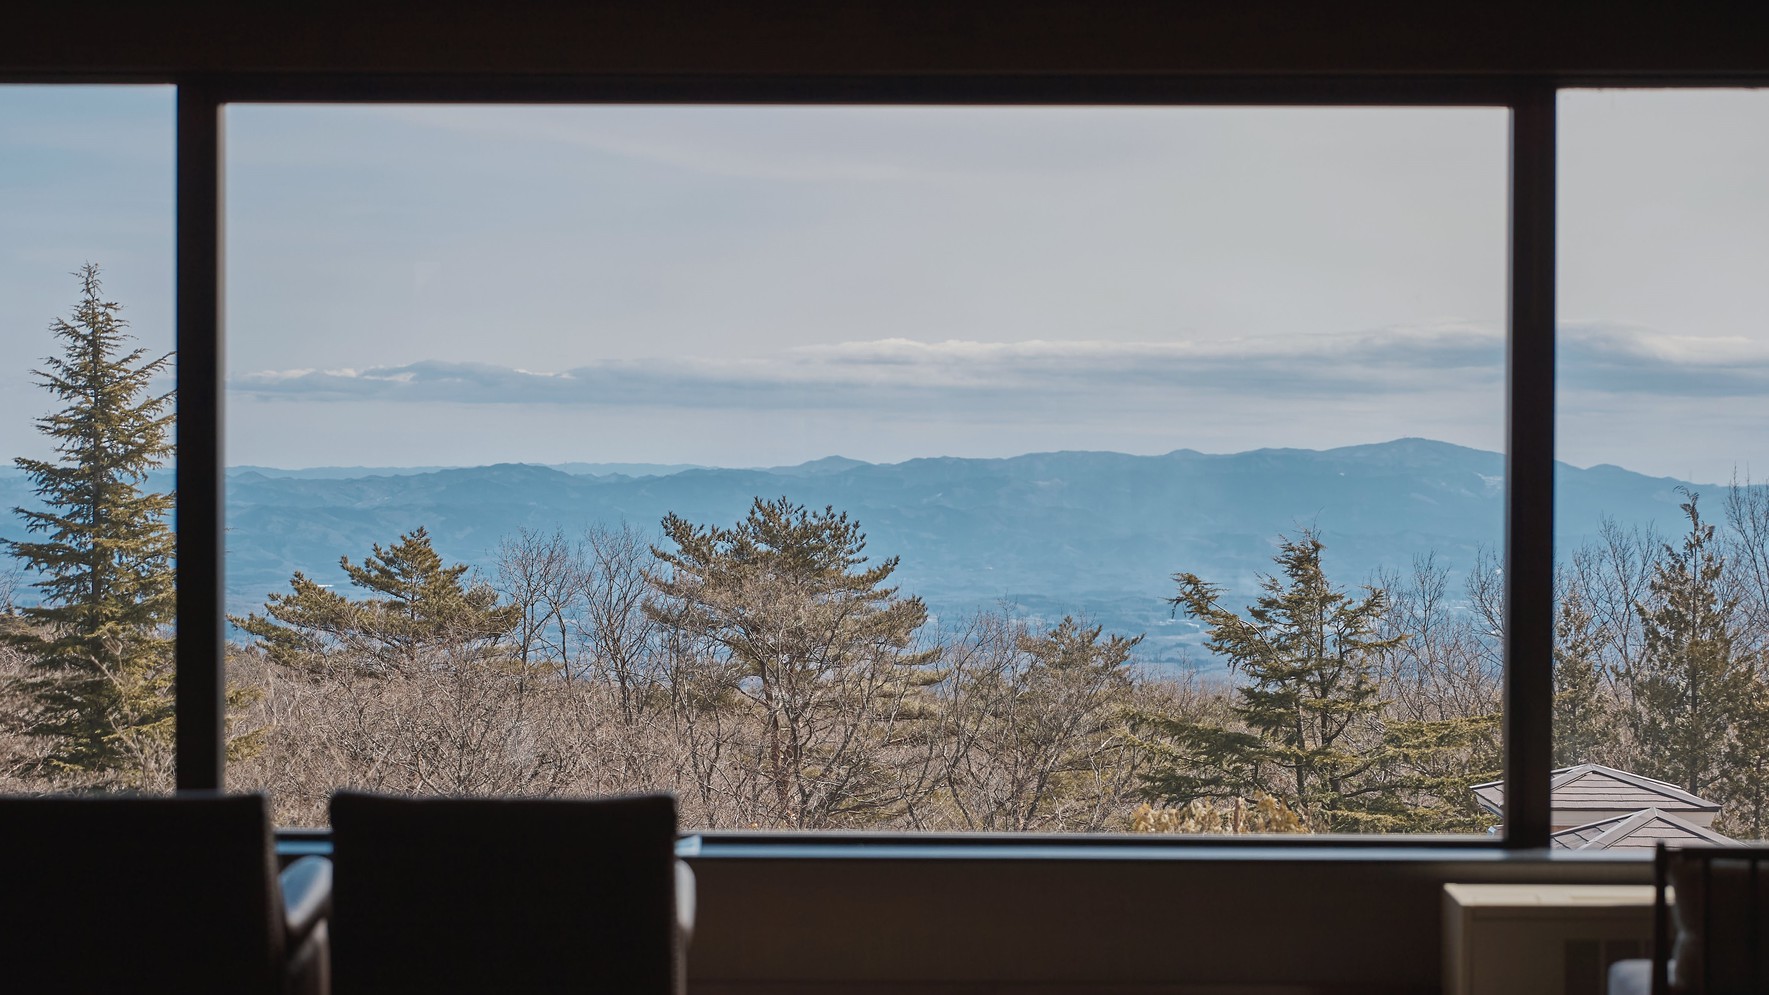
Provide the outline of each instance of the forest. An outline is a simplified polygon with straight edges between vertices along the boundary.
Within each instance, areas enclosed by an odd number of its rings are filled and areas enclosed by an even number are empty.
[[[550,796],[672,791],[687,828],[983,832],[1480,833],[1496,828],[1468,787],[1499,776],[1504,575],[1491,554],[1457,575],[1430,555],[1375,577],[1333,578],[1329,537],[1305,528],[1273,536],[1271,566],[1250,598],[1176,564],[1171,590],[1150,592],[1204,632],[1194,669],[1140,662],[1140,634],[1109,632],[1083,617],[1031,618],[1007,608],[942,619],[892,581],[900,561],[869,555],[863,525],[838,509],[762,496],[733,524],[665,517],[654,532],[629,527],[510,534],[483,575],[439,556],[422,524],[367,550],[338,550],[348,590],[317,583],[299,571],[258,610],[230,619],[238,638],[228,647],[228,788],[268,793],[280,825],[321,825],[332,790]],[[141,482],[171,456],[172,395],[150,389],[169,359],[127,349],[124,325],[87,266],[79,306],[53,327],[65,350],[37,376],[63,406],[38,422],[59,458],[15,461],[31,478],[42,507],[16,509],[27,535],[1,541],[19,566],[0,596],[0,791],[169,790],[172,784],[174,554],[168,495],[145,492]],[[1612,523],[1561,559],[1556,590],[1554,761],[1598,762],[1661,779],[1724,805],[1717,829],[1737,838],[1763,838],[1769,804],[1769,489],[1742,480],[1725,489],[1716,520],[1693,491],[1682,493],[1682,528],[1671,536]]]
[[[259,612],[233,620],[242,637],[229,651],[230,788],[267,791],[283,824],[323,824],[326,797],[339,786],[408,793],[564,795],[669,790],[682,800],[684,825],[709,828],[1092,832],[1484,832],[1494,820],[1473,806],[1468,785],[1499,776],[1501,576],[1489,562],[1459,591],[1431,558],[1349,590],[1330,581],[1324,538],[1305,532],[1279,539],[1262,592],[1238,610],[1206,579],[1176,575],[1173,609],[1207,626],[1207,650],[1227,665],[1213,673],[1138,664],[1136,635],[1107,633],[1073,617],[1049,625],[1002,611],[933,622],[919,600],[890,586],[895,560],[868,561],[860,522],[779,499],[757,500],[748,517],[730,527],[666,519],[656,541],[630,528],[509,536],[490,578],[441,561],[421,527],[344,565],[353,590],[323,588],[299,574]],[[1760,667],[1769,506],[1759,488],[1728,490],[1723,530],[1703,520],[1696,495],[1684,503],[1688,531],[1672,540],[1615,527],[1562,564],[1555,655],[1555,762],[1600,762],[1660,778],[1725,804],[1720,829],[1747,839],[1763,835],[1769,696]],[[38,726],[11,722],[6,771],[17,788],[113,786],[161,791],[170,785],[170,654],[138,673],[117,667],[103,696],[53,689],[31,658],[29,614],[9,609],[8,716],[37,716]],[[42,724],[62,702],[106,718],[89,732]]]

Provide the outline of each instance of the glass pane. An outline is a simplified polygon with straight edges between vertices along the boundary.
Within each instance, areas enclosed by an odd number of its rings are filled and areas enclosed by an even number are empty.
[[[167,791],[173,784],[172,667],[172,573],[173,93],[169,87],[0,87],[0,429],[5,459],[0,468],[0,699],[0,792],[98,790]]]
[[[1760,277],[1769,256],[1769,93],[1750,91],[1567,91],[1560,100],[1559,472],[1557,517],[1558,575],[1554,819],[1560,845],[1609,849],[1763,838],[1769,830],[1769,690],[1763,671],[1769,640],[1769,494],[1753,477],[1769,466],[1765,437],[1769,288]]]
[[[1502,110],[1125,108],[233,107],[228,110],[229,598],[236,622],[233,679],[258,695],[240,722],[260,737],[229,782],[270,791],[283,822],[322,823],[327,792],[340,785],[401,792],[590,793],[661,789],[678,793],[688,827],[1140,832],[1482,832],[1495,823],[1470,788],[1497,775],[1496,551],[1501,533],[1507,120]]]

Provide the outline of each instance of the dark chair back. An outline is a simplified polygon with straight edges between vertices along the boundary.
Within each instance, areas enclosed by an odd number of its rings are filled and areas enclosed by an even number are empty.
[[[1769,990],[1769,865],[1769,847],[1693,847],[1673,849],[1660,846],[1656,852],[1655,875],[1657,890],[1653,991],[1662,995],[1761,995]]]
[[[334,845],[333,984],[337,993],[506,993],[595,992],[668,995],[675,988],[676,939],[674,845],[676,818],[674,800],[666,795],[590,800],[391,798],[341,791],[331,801]]]
[[[266,993],[280,990],[283,932],[270,829],[262,796],[159,798],[76,797],[0,798],[0,986],[9,991],[99,992]]]

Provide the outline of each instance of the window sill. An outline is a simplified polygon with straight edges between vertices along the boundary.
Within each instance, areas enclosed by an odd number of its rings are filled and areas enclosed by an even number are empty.
[[[1304,841],[1283,837],[1152,839],[1140,836],[1077,836],[994,834],[916,836],[886,833],[769,833],[715,832],[682,835],[676,845],[677,856],[693,861],[905,861],[1036,862],[1057,863],[1118,862],[1431,864],[1449,861],[1504,866],[1547,863],[1556,865],[1651,864],[1651,852],[1577,851],[1555,848],[1510,850],[1487,838],[1463,836],[1412,837],[1401,841],[1378,837],[1317,837]],[[285,829],[276,831],[277,855],[285,862],[311,855],[330,856],[332,847],[330,833],[322,829]]]

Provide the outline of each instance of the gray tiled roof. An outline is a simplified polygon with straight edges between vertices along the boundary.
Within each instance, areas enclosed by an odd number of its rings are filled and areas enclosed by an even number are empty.
[[[1632,817],[1631,815],[1622,815],[1556,832],[1550,836],[1551,846],[1556,848],[1581,849],[1620,823]]]
[[[1561,831],[1550,836],[1551,845],[1558,848],[1597,850],[1651,850],[1661,842],[1667,845],[1738,845],[1736,841],[1707,829],[1695,825],[1670,813],[1649,808],[1624,816],[1611,818]]]
[[[1552,808],[1557,811],[1602,811],[1635,810],[1651,808],[1669,812],[1717,812],[1720,806],[1665,782],[1597,764],[1582,764],[1554,770],[1551,784]],[[1502,814],[1504,782],[1495,781],[1474,785],[1471,789],[1482,807],[1495,814]]]

